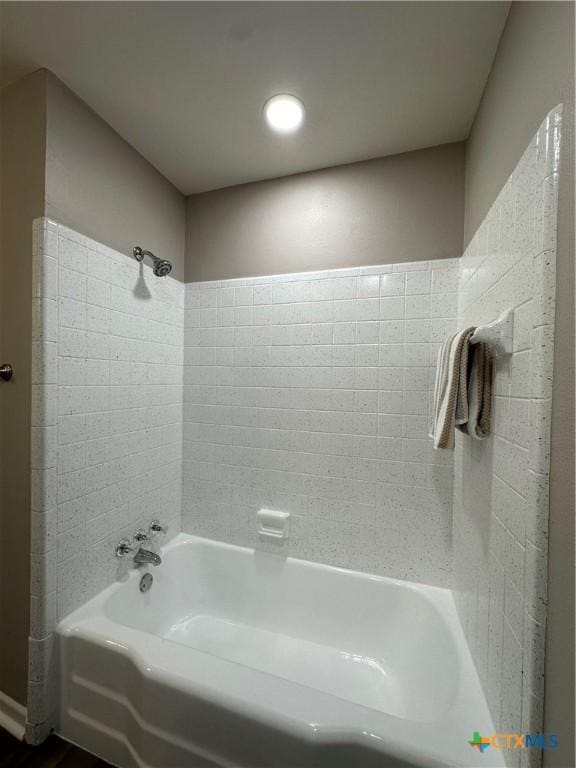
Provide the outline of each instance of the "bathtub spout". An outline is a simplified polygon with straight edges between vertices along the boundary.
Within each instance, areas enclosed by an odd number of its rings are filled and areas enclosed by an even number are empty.
[[[160,556],[152,551],[141,548],[140,547],[134,556],[134,561],[136,565],[150,564],[154,566],[160,565],[162,561]]]

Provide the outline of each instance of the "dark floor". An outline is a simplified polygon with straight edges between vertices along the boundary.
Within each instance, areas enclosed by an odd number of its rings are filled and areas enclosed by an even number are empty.
[[[53,735],[41,745],[34,748],[17,740],[4,730],[0,728],[0,768],[111,768],[109,764],[78,748]]]

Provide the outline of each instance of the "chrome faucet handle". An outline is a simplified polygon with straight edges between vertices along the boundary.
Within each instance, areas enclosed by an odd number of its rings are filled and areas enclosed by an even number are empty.
[[[153,520],[150,525],[148,532],[150,536],[154,536],[160,534],[164,534],[168,531],[168,526],[163,525],[157,520]]]
[[[149,534],[146,530],[142,529],[138,529],[135,534],[133,540],[134,542],[141,543],[147,541],[149,538]]]
[[[125,538],[120,540],[115,550],[115,557],[121,558],[134,552],[134,547],[132,546],[132,542],[128,539]]]

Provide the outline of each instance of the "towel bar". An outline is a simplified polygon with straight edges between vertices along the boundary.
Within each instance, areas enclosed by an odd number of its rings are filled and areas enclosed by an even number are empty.
[[[513,325],[514,313],[512,309],[508,309],[501,314],[496,321],[486,325],[478,326],[476,330],[470,339],[470,343],[475,344],[481,342],[488,344],[497,356],[512,354],[513,348]]]

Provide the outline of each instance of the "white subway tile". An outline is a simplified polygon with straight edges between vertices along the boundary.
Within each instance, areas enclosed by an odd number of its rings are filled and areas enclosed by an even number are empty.
[[[42,254],[33,257],[32,266],[32,296],[35,298],[40,298],[56,300],[58,297],[58,264],[57,259]]]
[[[356,302],[356,320],[359,321],[379,320],[380,308],[378,299],[372,299],[361,299]]]
[[[333,293],[334,299],[338,300],[343,299],[341,300],[354,299],[356,296],[356,277],[336,277],[333,282]]]
[[[58,242],[58,255],[60,267],[66,268],[81,273],[86,273],[87,258],[88,250],[86,247],[76,242],[65,237],[59,237]]]
[[[356,279],[356,298],[360,299],[373,298],[378,297],[379,293],[380,283],[381,278],[377,275],[371,276],[361,276]]]
[[[234,306],[238,307],[245,306],[249,306],[251,307],[254,302],[254,288],[234,288]]]
[[[430,318],[431,314],[430,296],[425,294],[412,296],[407,296],[405,301],[406,301],[405,309],[406,313],[405,315],[407,319]]]
[[[418,271],[414,272],[408,272],[405,277],[406,281],[406,295],[427,294],[430,292],[431,280],[431,275],[430,271]]]
[[[392,274],[385,274],[380,277],[380,296],[385,297],[400,297],[405,295],[405,275],[402,273],[394,273]]]
[[[431,292],[434,294],[445,294],[455,292],[458,290],[459,275],[457,268],[445,269],[436,269],[432,268],[431,273]]]
[[[58,302],[52,299],[39,298],[37,299],[32,299],[32,341],[56,341],[58,334]]]
[[[53,384],[57,383],[58,367],[57,346],[57,342],[32,342],[31,367],[31,384]]]
[[[402,297],[385,297],[380,299],[380,316],[381,320],[395,320],[404,318],[405,304],[405,299]],[[406,306],[408,305],[409,297],[406,300]]]

